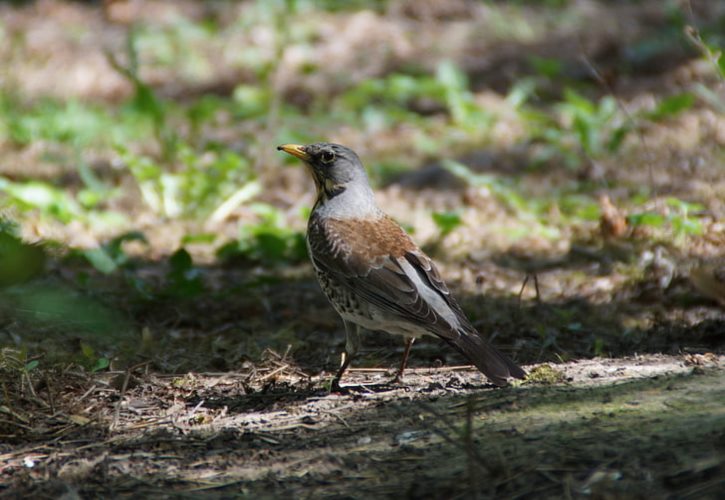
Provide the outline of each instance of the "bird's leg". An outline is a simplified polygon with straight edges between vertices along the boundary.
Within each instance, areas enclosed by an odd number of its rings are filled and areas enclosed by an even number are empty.
[[[340,381],[344,373],[348,367],[354,355],[358,352],[360,345],[359,326],[344,321],[346,333],[346,343],[345,350],[342,355],[341,365],[332,382],[332,390],[336,391],[340,391]]]
[[[404,371],[407,366],[408,357],[412,346],[415,340],[415,337],[408,337],[405,341],[405,345],[402,359],[400,367],[396,375],[392,381],[392,383],[397,383],[402,381]]]

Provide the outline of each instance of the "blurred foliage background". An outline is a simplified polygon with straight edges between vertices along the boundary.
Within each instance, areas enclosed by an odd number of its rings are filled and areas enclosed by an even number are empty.
[[[365,161],[382,204],[438,261],[478,326],[523,361],[721,345],[723,285],[718,276],[725,247],[725,3],[701,0],[377,1],[76,1],[7,1],[0,5],[0,339],[4,348],[0,365],[28,370],[66,362],[97,371],[146,359],[161,370],[230,369],[270,348],[290,352],[302,363],[319,369],[332,363],[342,341],[338,321],[315,288],[304,245],[305,220],[314,201],[313,185],[299,165],[275,152],[278,143],[338,142],[354,148]],[[390,339],[372,340],[371,363],[388,362]],[[519,294],[523,278],[536,275],[538,284]],[[441,356],[433,342],[420,358]]]

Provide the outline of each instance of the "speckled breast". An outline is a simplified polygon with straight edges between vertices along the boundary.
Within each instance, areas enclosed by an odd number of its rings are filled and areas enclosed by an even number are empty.
[[[348,289],[338,283],[326,273],[316,268],[316,274],[321,287],[323,291],[335,309],[343,318],[353,320],[359,317],[368,319],[369,315],[361,305],[359,299]]]

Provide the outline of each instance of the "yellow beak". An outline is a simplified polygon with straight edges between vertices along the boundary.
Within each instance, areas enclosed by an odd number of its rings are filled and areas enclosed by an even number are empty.
[[[290,144],[286,144],[277,147],[277,150],[283,151],[291,155],[301,159],[308,162],[311,160],[311,156],[305,151],[303,145]]]

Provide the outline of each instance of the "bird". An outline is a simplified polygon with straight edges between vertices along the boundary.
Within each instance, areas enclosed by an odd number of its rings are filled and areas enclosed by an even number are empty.
[[[307,145],[291,144],[280,145],[277,149],[302,160],[313,178],[316,188],[316,199],[308,220],[306,239],[308,252],[322,290],[343,321],[346,333],[346,342],[341,364],[332,382],[332,389],[340,389],[340,382],[352,359],[359,350],[361,329],[402,335],[405,340],[403,358],[394,381],[402,380],[412,345],[416,338],[427,335],[442,339],[471,362],[496,386],[506,386],[510,377],[524,379],[526,372],[494,347],[476,330],[450,292],[433,261],[413,241],[403,228],[379,208],[361,160],[352,149],[338,144],[322,142]]]

